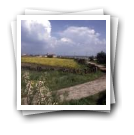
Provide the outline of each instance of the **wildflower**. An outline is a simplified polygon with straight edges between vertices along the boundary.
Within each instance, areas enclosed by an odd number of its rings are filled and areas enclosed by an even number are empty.
[[[22,77],[24,80],[26,84],[25,90],[22,90],[26,92],[24,93],[27,93],[26,99],[27,97],[27,103],[30,104],[38,105],[42,104],[49,105],[47,104],[51,105],[55,105],[58,104],[57,99],[54,98],[56,97],[53,97],[51,92],[49,88],[46,86],[45,82],[45,78],[44,76],[40,76],[39,80],[30,80],[29,72],[25,72],[22,76]]]

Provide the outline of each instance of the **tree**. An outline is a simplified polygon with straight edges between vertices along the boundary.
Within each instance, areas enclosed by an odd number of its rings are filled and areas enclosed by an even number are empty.
[[[97,62],[101,64],[106,64],[106,53],[102,51],[98,53],[97,56]]]
[[[89,59],[91,61],[95,60],[94,59],[94,56],[90,56]]]

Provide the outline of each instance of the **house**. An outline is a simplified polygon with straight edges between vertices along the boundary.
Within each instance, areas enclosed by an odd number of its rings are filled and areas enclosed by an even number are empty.
[[[27,54],[22,54],[22,56],[27,56]]]
[[[38,55],[40,56],[36,56],[38,57],[42,57],[42,55]]]
[[[52,56],[55,58],[57,58],[57,56],[55,55]]]
[[[30,56],[27,54],[23,54],[20,56],[25,57]]]

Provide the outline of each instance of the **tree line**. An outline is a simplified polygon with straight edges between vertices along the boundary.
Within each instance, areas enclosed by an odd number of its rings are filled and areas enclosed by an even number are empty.
[[[96,60],[98,62],[96,63],[102,64],[106,64],[106,53],[102,51],[96,54],[98,55],[95,56],[91,56],[90,55],[89,60],[92,61]]]

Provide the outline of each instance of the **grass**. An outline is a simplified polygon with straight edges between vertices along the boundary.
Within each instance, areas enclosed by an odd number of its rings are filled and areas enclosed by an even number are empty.
[[[44,76],[45,77],[45,81],[46,85],[51,91],[58,90],[62,88],[64,88],[72,86],[94,80],[103,75],[105,74],[103,73],[99,71],[98,71],[95,73],[86,74],[82,75],[79,74],[67,73],[59,71],[49,71],[45,72],[41,71],[40,72],[36,71],[27,71],[29,72],[30,80],[34,80],[35,81],[40,79],[40,76]],[[22,88],[26,87],[25,86],[25,84],[23,80],[22,79],[21,84]],[[23,75],[26,70],[22,70],[22,75]]]
[[[67,59],[53,58],[49,58],[35,57],[21,57],[21,61],[22,63],[26,63],[39,64],[48,66],[61,67],[74,68],[79,69],[83,67],[83,65],[77,63],[75,60],[71,59]]]
[[[107,90],[103,91],[91,96],[77,100],[73,100],[67,101],[62,102],[61,105],[106,105],[106,91]]]

